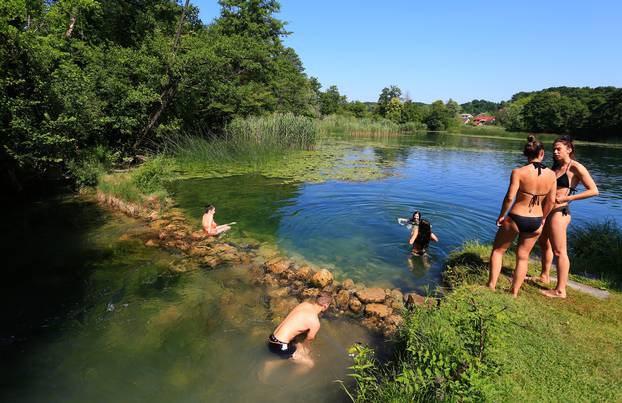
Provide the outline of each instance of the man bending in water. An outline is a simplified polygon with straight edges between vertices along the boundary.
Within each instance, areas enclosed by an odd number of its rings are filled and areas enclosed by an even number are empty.
[[[221,225],[217,225],[214,220],[214,216],[216,211],[216,207],[210,204],[205,209],[204,214],[202,218],[202,226],[207,235],[213,236],[218,235],[225,232],[231,228],[229,224]]]
[[[314,339],[320,328],[319,316],[322,312],[326,311],[332,300],[332,294],[323,291],[317,298],[315,302],[304,302],[295,307],[269,337],[268,342],[268,347],[270,351],[285,359],[291,358],[294,361],[312,367],[314,363],[310,357],[308,351],[309,343]],[[294,343],[293,339],[306,332],[306,339],[301,343]]]

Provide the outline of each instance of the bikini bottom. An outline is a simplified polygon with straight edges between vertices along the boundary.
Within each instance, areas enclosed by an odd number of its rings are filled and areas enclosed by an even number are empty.
[[[507,215],[516,223],[520,233],[532,233],[538,230],[542,224],[542,216],[538,217],[527,217],[514,214],[511,213]]]

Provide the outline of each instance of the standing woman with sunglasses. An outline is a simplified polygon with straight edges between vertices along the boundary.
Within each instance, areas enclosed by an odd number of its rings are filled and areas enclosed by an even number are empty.
[[[556,175],[556,199],[554,208],[547,217],[539,243],[542,253],[542,271],[540,276],[534,279],[546,284],[550,283],[550,272],[554,255],[557,259],[557,287],[553,290],[543,290],[542,292],[545,296],[555,298],[566,298],[566,288],[569,275],[570,263],[567,251],[567,228],[571,221],[569,202],[588,198],[599,195],[598,188],[587,169],[580,163],[574,159],[574,146],[572,140],[569,136],[560,136],[553,143],[554,170]],[[584,192],[576,193],[576,186],[581,183],[585,188]]]

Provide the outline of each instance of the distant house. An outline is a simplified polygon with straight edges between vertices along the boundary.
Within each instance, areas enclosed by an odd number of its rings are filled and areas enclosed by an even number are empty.
[[[463,124],[466,124],[470,122],[470,121],[473,117],[472,115],[467,113],[462,113],[461,116]]]
[[[477,116],[472,120],[473,124],[478,126],[483,125],[493,124],[496,122],[496,118],[493,116],[485,115],[481,115],[483,116]]]

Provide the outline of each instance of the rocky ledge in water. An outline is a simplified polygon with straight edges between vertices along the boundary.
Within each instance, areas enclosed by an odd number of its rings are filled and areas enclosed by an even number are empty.
[[[171,268],[176,271],[185,271],[198,266],[211,269],[226,265],[246,266],[253,277],[255,283],[264,285],[273,321],[277,322],[283,319],[292,308],[301,301],[315,298],[321,291],[330,292],[334,297],[328,315],[337,316],[347,315],[360,320],[362,324],[373,331],[380,332],[387,336],[394,334],[403,320],[402,311],[405,306],[430,306],[436,304],[436,300],[423,297],[415,293],[403,293],[398,289],[371,288],[346,278],[343,282],[337,281],[329,270],[298,263],[279,255],[276,250],[251,244],[244,245],[223,241],[215,237],[209,237],[202,231],[197,231],[187,220],[183,212],[177,209],[171,209],[162,213],[132,205],[109,196],[98,195],[98,201],[135,217],[142,217],[147,221],[150,229],[142,240],[146,246],[173,249],[185,257]]]

